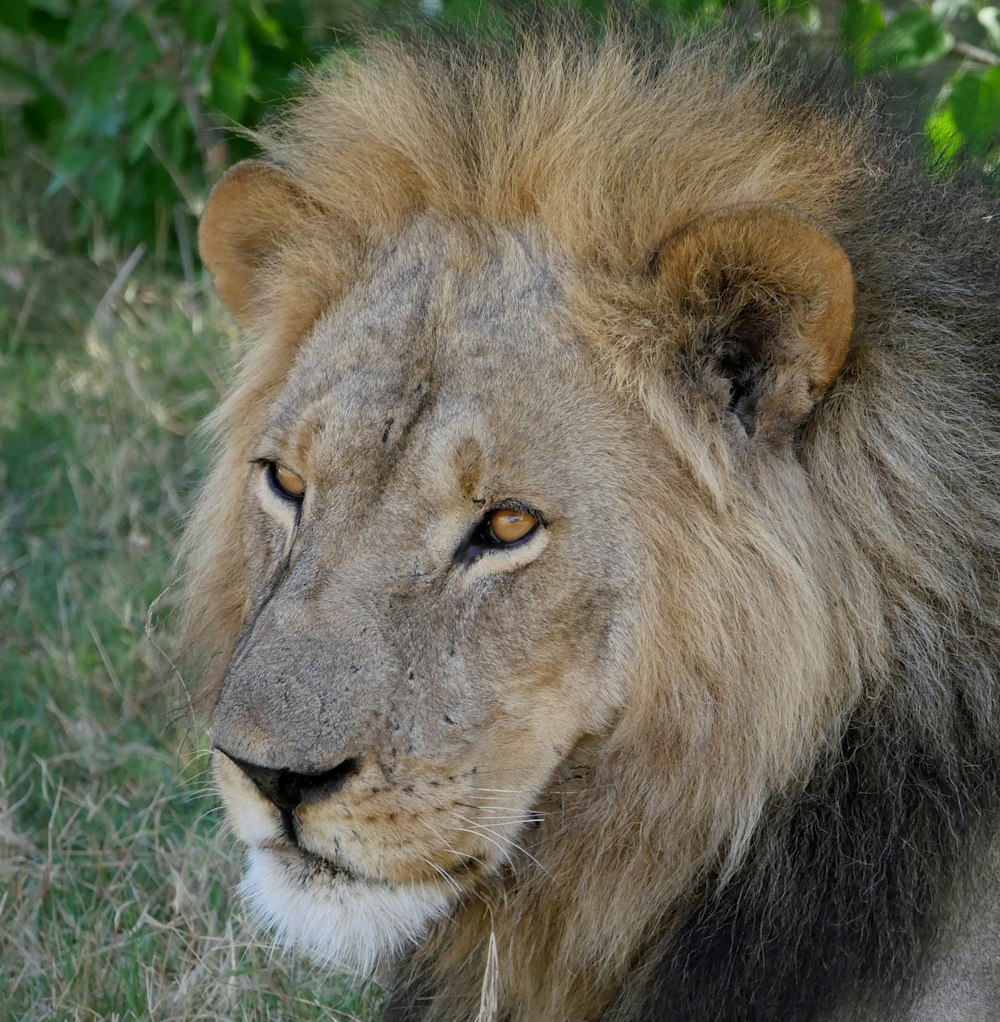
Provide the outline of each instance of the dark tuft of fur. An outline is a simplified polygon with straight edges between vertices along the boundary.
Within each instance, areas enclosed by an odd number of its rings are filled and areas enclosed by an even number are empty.
[[[985,822],[997,818],[1000,766],[994,736],[986,736],[956,696],[948,735],[930,734],[883,709],[858,714],[847,729],[835,758],[818,769],[805,791],[771,802],[740,871],[719,891],[706,890],[700,905],[659,951],[661,965],[647,1004],[638,1017],[665,1022],[770,1022],[776,1018],[808,1022],[828,1017],[836,1005],[850,1005],[860,1018],[901,1018],[920,986],[915,981],[928,964],[927,953],[943,921],[937,909],[949,902],[969,863],[978,860]]]

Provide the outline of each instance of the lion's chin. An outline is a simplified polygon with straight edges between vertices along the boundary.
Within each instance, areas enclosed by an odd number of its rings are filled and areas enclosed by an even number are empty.
[[[365,975],[421,940],[433,923],[447,914],[453,901],[446,892],[425,884],[395,885],[366,882],[315,857],[261,848],[251,848],[247,853],[244,876],[238,890],[248,903],[255,923],[273,932],[279,943],[302,951],[323,965]]]

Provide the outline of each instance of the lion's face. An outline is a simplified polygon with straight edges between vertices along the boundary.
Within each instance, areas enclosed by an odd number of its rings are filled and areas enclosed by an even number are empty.
[[[621,455],[626,439],[638,453],[649,442],[642,422],[611,397],[580,346],[562,326],[558,288],[523,245],[503,236],[472,262],[461,242],[427,222],[418,223],[305,338],[251,451],[241,514],[241,541],[250,584],[245,619],[212,716],[216,774],[233,828],[251,850],[245,889],[264,916],[291,940],[313,947],[317,954],[361,965],[414,936],[485,875],[500,869],[533,819],[532,808],[583,738],[606,731],[620,711],[643,587],[642,470]]]
[[[216,774],[233,828],[250,849],[244,890],[270,927],[321,957],[363,969],[409,944],[448,914],[458,923],[478,895],[528,891],[596,915],[614,907],[606,932],[626,932],[662,909],[641,898],[645,856],[667,861],[678,899],[701,865],[740,847],[768,790],[788,782],[845,703],[828,665],[837,663],[835,605],[823,587],[822,507],[814,504],[792,438],[843,362],[853,323],[853,284],[848,259],[831,235],[796,208],[749,202],[690,213],[619,269],[570,255],[550,227],[528,219],[510,226],[417,211],[376,231],[325,205],[288,170],[245,162],[215,187],[201,226],[201,251],[225,303],[258,337],[223,415],[227,441],[189,531],[202,545],[200,575],[189,585],[219,660],[226,659],[212,718]],[[586,871],[605,879],[598,886],[577,884]],[[644,852],[623,857],[619,847],[646,843]]]

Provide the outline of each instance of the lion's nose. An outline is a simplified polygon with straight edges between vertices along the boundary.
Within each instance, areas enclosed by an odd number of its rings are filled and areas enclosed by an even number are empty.
[[[346,759],[332,769],[312,774],[306,774],[260,766],[240,759],[220,749],[251,779],[260,792],[280,810],[289,812],[297,808],[303,801],[320,799],[339,790],[350,777],[359,771],[359,761],[353,757]]]

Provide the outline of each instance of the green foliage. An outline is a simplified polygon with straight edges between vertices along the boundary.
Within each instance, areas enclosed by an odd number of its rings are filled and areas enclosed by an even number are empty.
[[[5,128],[0,120],[0,159],[21,154],[12,132],[33,147],[48,176],[47,197],[66,191],[74,199],[71,238],[113,237],[120,253],[142,242],[162,255],[190,245],[193,225],[209,182],[227,165],[251,152],[251,145],[233,128],[256,125],[266,108],[295,91],[302,68],[336,47],[354,44],[356,27],[378,27],[418,14],[448,24],[502,31],[507,23],[503,5],[484,0],[353,0],[196,0],[21,0],[0,5],[0,105],[16,115]],[[902,76],[903,91],[923,94],[930,157],[945,166],[963,152],[995,167],[1000,159],[1000,8],[982,0],[901,0],[895,3],[849,0],[833,6],[814,0],[755,0],[760,18],[784,21],[826,49],[840,49],[861,76]],[[634,0],[636,6],[703,26],[718,20],[728,6],[746,14],[748,0]],[[569,0],[580,10],[599,20],[608,6],[603,0]],[[919,84],[905,76],[921,68]],[[344,27],[348,7],[355,28]]]
[[[924,111],[924,123],[929,159],[938,167],[947,167],[960,155],[971,156],[993,170],[1000,162],[1000,8],[983,0],[908,0],[888,4],[874,0],[843,0],[835,24],[823,24],[823,12],[831,8],[812,0],[759,0],[759,6],[774,17],[794,12],[817,38],[841,52],[860,77],[876,76],[890,80],[895,94],[913,94]],[[920,78],[910,73],[920,68]]]
[[[68,189],[77,200],[75,234],[84,236],[96,227],[112,233],[127,247],[143,242],[162,251],[174,234],[174,216],[196,213],[207,180],[228,161],[250,152],[250,145],[228,130],[235,124],[255,124],[265,106],[290,92],[297,70],[313,54],[304,29],[310,20],[300,0],[227,0],[221,3],[190,0],[25,0],[0,6],[0,22],[8,32],[7,44],[0,49],[0,90],[14,88],[23,133],[38,149],[50,175],[47,196]]]
[[[949,53],[954,43],[953,37],[944,28],[941,22],[928,9],[915,8],[899,14],[886,23],[881,24],[873,31],[860,55],[859,68],[863,73],[884,69],[917,67],[932,63]],[[882,19],[872,17],[874,23]]]
[[[839,26],[845,51],[861,76],[924,67],[936,86],[924,124],[930,157],[937,165],[948,165],[963,151],[995,169],[1000,154],[1000,8],[978,0],[936,0],[932,3],[885,4],[866,0],[846,0]]]

